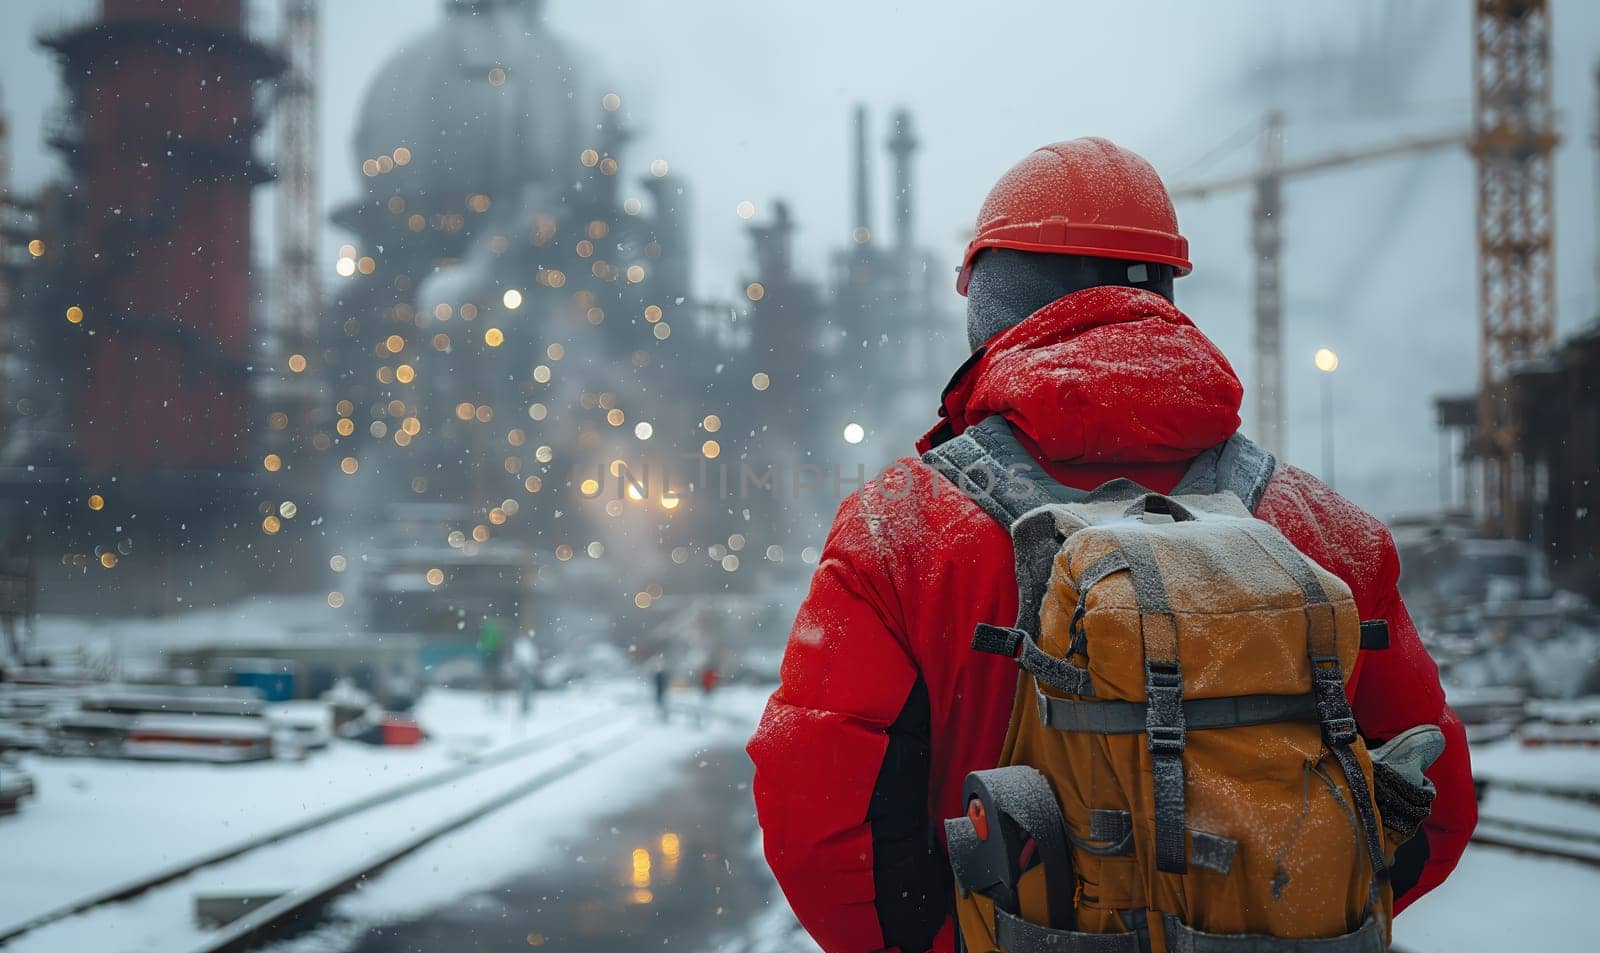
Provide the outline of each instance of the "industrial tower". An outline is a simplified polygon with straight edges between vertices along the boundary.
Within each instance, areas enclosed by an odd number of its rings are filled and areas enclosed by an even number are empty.
[[[3,452],[9,430],[10,411],[7,385],[14,370],[10,367],[12,287],[9,271],[12,266],[7,224],[10,206],[10,155],[9,132],[5,115],[3,95],[0,95],[0,452]]]
[[[1509,372],[1554,344],[1553,203],[1553,151],[1557,142],[1551,106],[1550,19],[1547,0],[1478,0],[1474,25],[1475,122],[1471,150],[1477,161],[1479,265],[1480,380],[1478,403],[1478,451],[1485,463],[1486,530],[1495,536],[1516,537],[1526,533],[1517,500],[1529,497],[1515,449],[1517,438],[1509,401]]]
[[[277,204],[277,249],[279,262],[276,286],[275,328],[285,352],[307,354],[317,339],[321,292],[315,260],[319,228],[318,193],[316,169],[317,127],[316,71],[319,49],[316,0],[287,0],[283,14],[280,48],[288,66],[278,81],[277,109],[279,126]]]
[[[1256,180],[1251,235],[1255,260],[1253,349],[1256,382],[1255,405],[1257,436],[1263,446],[1276,455],[1287,455],[1282,339],[1283,297],[1281,279],[1283,191],[1284,177],[1282,167],[1283,115],[1273,110],[1267,115],[1260,147],[1260,173]]]
[[[253,84],[278,72],[279,58],[244,34],[241,0],[183,7],[147,0],[103,0],[101,17],[41,38],[61,63],[70,102],[50,141],[61,150],[76,181],[74,200],[81,230],[61,262],[83,314],[79,343],[83,376],[74,411],[75,450],[91,476],[148,477],[158,485],[169,472],[247,471],[247,370],[253,329],[250,234],[252,188],[271,177],[252,152],[257,119]]]

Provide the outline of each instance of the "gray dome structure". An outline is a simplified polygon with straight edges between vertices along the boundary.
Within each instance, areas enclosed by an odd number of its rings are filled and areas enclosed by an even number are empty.
[[[579,103],[587,104],[586,89],[572,49],[552,35],[541,20],[542,3],[537,0],[449,0],[443,20],[392,55],[375,75],[364,98],[353,143],[356,164],[363,166],[367,197],[400,195],[417,211],[440,213],[462,208],[469,195],[483,194],[495,201],[515,201],[525,186],[552,181],[561,169],[570,169],[583,148]],[[370,161],[382,164],[375,175]]]

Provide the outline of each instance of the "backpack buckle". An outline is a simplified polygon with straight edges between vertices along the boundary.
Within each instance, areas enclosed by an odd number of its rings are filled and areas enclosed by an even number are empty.
[[[1183,726],[1154,725],[1147,727],[1148,747],[1153,754],[1164,755],[1178,755],[1184,751],[1186,742],[1186,730]]]
[[[1325,720],[1322,724],[1324,737],[1328,744],[1335,746],[1346,746],[1352,743],[1358,735],[1357,724],[1353,717],[1342,717]]]
[[[1174,661],[1165,661],[1147,660],[1146,665],[1147,688],[1151,686],[1159,688],[1172,689],[1182,688],[1182,676],[1178,663]]]

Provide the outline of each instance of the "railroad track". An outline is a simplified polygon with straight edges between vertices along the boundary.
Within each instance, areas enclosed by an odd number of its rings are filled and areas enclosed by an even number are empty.
[[[1600,868],[1600,834],[1492,816],[1482,816],[1470,840],[1476,844],[1538,856],[1563,860]]]
[[[1481,812],[1472,840],[1476,844],[1538,856],[1563,860],[1600,868],[1600,830],[1542,824],[1538,822]],[[1600,790],[1511,779],[1477,778],[1480,796],[1504,793],[1575,802],[1588,806],[1600,806]]]
[[[1480,828],[1487,826],[1501,829],[1515,833],[1529,834],[1557,839],[1570,843],[1581,843],[1600,848],[1600,832],[1579,830],[1568,828],[1551,826],[1492,815],[1480,815],[1479,822]]]
[[[204,870],[267,848],[319,834],[337,822],[400,804],[448,784],[545,753],[557,745],[596,736],[557,761],[510,786],[497,788],[491,797],[479,799],[465,809],[449,812],[442,820],[422,827],[400,842],[351,863],[332,875],[278,897],[206,937],[195,951],[245,950],[299,920],[304,914],[426,844],[566,776],[582,766],[621,751],[630,744],[630,728],[636,719],[600,721],[591,716],[564,723],[546,732],[496,750],[475,760],[387,788],[299,821],[261,833],[112,888],[106,889],[0,929],[0,947],[42,928],[117,903],[129,901]]]
[[[592,742],[507,790],[500,791],[393,846],[350,865],[317,882],[284,895],[235,920],[190,949],[187,953],[237,953],[257,946],[282,932],[304,926],[331,899],[382,871],[391,864],[455,830],[511,804],[541,788],[570,775],[575,770],[602,758],[615,756],[637,741],[638,735],[625,731],[609,731],[603,740]]]
[[[1491,793],[1498,791],[1536,795],[1576,801],[1600,806],[1600,790],[1567,786],[1552,785],[1507,779],[1485,778],[1476,778],[1476,783],[1483,791]]]

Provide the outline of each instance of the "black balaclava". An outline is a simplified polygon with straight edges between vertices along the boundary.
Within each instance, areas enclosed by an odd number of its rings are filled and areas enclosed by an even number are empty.
[[[1002,247],[982,250],[974,260],[967,291],[967,320],[969,345],[974,350],[1000,332],[1018,324],[1044,306],[1068,294],[1091,287],[1108,285],[1132,287],[1153,292],[1171,301],[1173,297],[1174,270],[1172,266],[1097,257],[1027,252]]]

